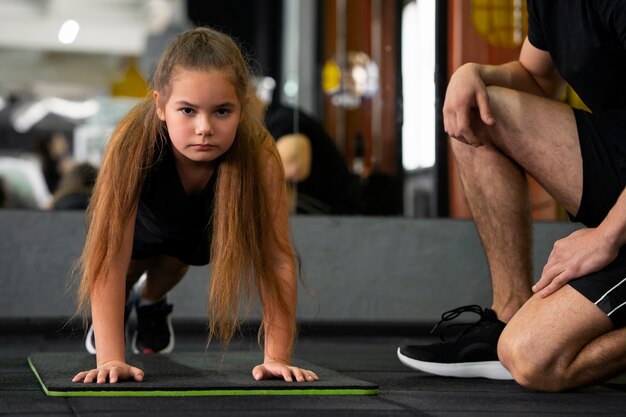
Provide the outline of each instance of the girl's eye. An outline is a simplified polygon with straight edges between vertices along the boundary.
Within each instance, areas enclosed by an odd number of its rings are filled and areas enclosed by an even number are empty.
[[[216,112],[218,116],[226,116],[230,114],[231,112],[231,110],[227,108],[221,108],[216,111]]]
[[[180,111],[185,115],[192,115],[194,112],[194,110],[190,108],[182,108]]]

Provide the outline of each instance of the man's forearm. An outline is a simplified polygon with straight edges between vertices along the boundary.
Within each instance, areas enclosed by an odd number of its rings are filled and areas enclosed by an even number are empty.
[[[546,94],[532,75],[521,65],[519,61],[513,61],[508,63],[500,65],[479,65],[478,69],[480,77],[486,86],[494,85],[541,96],[546,96]]]
[[[598,228],[602,231],[608,242],[614,247],[618,249],[622,247],[626,242],[626,189],[623,190],[616,203],[609,212],[605,219]]]

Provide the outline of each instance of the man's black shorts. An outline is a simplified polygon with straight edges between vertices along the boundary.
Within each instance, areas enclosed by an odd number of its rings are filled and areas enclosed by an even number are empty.
[[[609,211],[615,204],[626,184],[626,159],[610,141],[600,135],[592,114],[585,111],[574,109],[583,163],[583,189],[579,212],[571,218],[589,227],[596,227],[603,221]],[[619,252],[617,259],[602,270],[574,280],[569,283],[572,287],[594,303],[607,314],[617,328],[626,326],[626,248]]]

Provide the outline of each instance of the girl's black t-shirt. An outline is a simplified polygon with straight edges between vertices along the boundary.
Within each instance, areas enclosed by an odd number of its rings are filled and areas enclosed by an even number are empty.
[[[197,195],[188,195],[185,190],[178,174],[169,140],[160,157],[153,165],[145,180],[140,197],[135,225],[132,258],[141,259],[159,255],[173,256],[190,265],[205,265],[210,261],[211,228],[211,219],[214,203],[217,173],[217,168],[201,193]]]

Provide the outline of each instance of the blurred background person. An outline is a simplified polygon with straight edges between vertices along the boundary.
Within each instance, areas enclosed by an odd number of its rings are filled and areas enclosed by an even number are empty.
[[[84,210],[87,208],[97,176],[98,172],[97,168],[88,163],[81,163],[75,165],[61,177],[57,188],[53,196],[50,208],[54,210]]]
[[[274,138],[281,158],[291,193],[292,211],[299,214],[355,214],[360,212],[361,206],[360,201],[359,178],[350,172],[334,141],[326,131],[320,122],[299,109],[271,100],[275,83],[271,78],[266,77],[255,81],[257,96],[265,107],[265,115],[266,127]]]
[[[39,140],[35,145],[35,151],[41,163],[41,169],[50,193],[54,193],[59,185],[62,176],[69,171],[72,165],[72,160],[70,156],[70,147],[67,137],[62,133],[56,132],[48,137]]]

